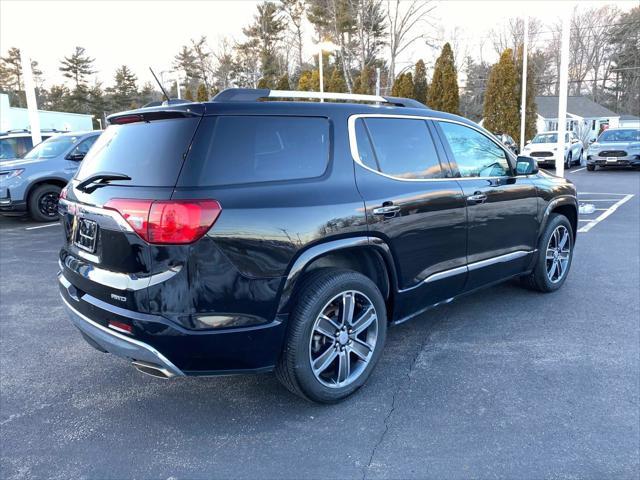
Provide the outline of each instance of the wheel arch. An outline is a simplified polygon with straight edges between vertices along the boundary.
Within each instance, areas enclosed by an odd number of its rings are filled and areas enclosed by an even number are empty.
[[[25,201],[28,202],[31,194],[36,188],[42,185],[47,184],[55,185],[61,187],[59,188],[64,188],[69,181],[65,179],[60,177],[44,177],[42,178],[38,178],[30,183],[25,191]]]
[[[395,266],[389,247],[383,240],[376,237],[359,236],[324,242],[313,246],[305,250],[298,256],[289,269],[279,298],[278,313],[285,313],[289,311],[292,305],[292,301],[303,278],[311,272],[321,268],[344,268],[358,272],[368,277],[377,285],[385,299],[387,307],[388,318],[392,318],[392,313],[397,285],[397,280]]]
[[[539,233],[539,238],[543,233],[551,214],[556,213],[561,214],[569,219],[573,232],[573,240],[575,244],[578,227],[578,203],[576,198],[572,196],[561,196],[563,197],[558,197],[549,202],[544,214]]]

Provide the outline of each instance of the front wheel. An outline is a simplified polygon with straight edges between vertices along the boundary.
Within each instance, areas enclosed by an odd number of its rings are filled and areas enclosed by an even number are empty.
[[[560,288],[566,280],[572,262],[574,241],[574,235],[571,224],[566,216],[559,214],[551,214],[547,224],[538,244],[538,255],[533,272],[523,279],[526,285],[541,292],[551,292]]]
[[[565,160],[565,169],[570,169],[572,165],[572,156],[571,152],[569,152]]]
[[[44,184],[35,188],[29,196],[28,204],[29,212],[32,218],[39,222],[46,222],[53,221],[58,219],[58,202],[61,190],[61,188],[55,185],[49,184]]]
[[[587,171],[595,171],[596,167],[594,164],[587,164]]]
[[[387,322],[385,302],[377,286],[367,277],[354,271],[330,269],[321,269],[306,278],[298,294],[298,299],[289,319],[289,325],[285,347],[276,369],[276,374],[281,383],[292,392],[306,399],[323,403],[334,403],[345,398],[362,386],[375,366],[382,352],[386,337]]]

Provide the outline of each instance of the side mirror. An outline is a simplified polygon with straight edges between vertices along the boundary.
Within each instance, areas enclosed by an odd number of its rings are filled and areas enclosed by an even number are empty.
[[[76,153],[72,153],[67,156],[67,159],[74,161],[80,161],[84,159],[85,155],[85,153],[75,152]]]
[[[596,139],[593,138],[589,140],[589,144],[592,144],[596,142]]]
[[[538,166],[536,161],[534,158],[525,156],[518,156],[516,166],[516,175],[530,175],[539,173]]]
[[[529,145],[531,142],[531,140],[528,140],[524,143],[527,145]]]
[[[574,138],[574,139],[571,140],[572,145],[573,144],[578,143],[579,140]]]

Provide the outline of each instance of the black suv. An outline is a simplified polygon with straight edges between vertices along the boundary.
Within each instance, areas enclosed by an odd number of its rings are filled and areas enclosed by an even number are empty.
[[[63,191],[59,207],[66,241],[59,255],[61,296],[74,323],[93,347],[127,358],[142,372],[161,377],[274,371],[285,386],[302,397],[321,402],[334,402],[352,393],[366,381],[382,352],[388,325],[401,323],[455,297],[518,276],[529,286],[544,292],[556,290],[565,282],[571,263],[577,223],[576,189],[569,181],[538,171],[533,159],[514,156],[489,133],[464,118],[431,110],[412,100],[377,96],[229,89],[208,102],[152,107],[110,116],[110,124],[88,154],[76,176]],[[301,97],[340,100],[335,102],[273,101]]]

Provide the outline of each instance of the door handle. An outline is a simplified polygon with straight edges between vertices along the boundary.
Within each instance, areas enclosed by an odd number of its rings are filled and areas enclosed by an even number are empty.
[[[487,196],[484,194],[480,192],[475,192],[474,194],[467,197],[467,202],[473,204],[479,204],[483,203],[487,200]]]
[[[393,216],[400,211],[400,206],[387,205],[386,206],[378,207],[373,209],[372,212],[375,215]]]

